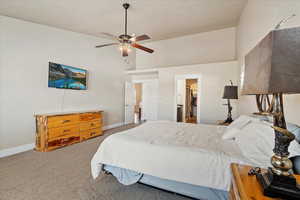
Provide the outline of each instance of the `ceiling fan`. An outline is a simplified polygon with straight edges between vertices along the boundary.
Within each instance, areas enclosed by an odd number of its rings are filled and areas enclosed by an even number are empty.
[[[115,41],[117,42],[111,43],[96,46],[96,48],[100,48],[108,46],[116,45],[120,45],[120,49],[123,57],[126,57],[130,51],[130,47],[138,48],[139,49],[145,51],[149,53],[153,53],[155,51],[151,49],[138,44],[136,42],[150,39],[150,37],[149,36],[145,34],[138,36],[135,37],[135,36],[128,35],[127,30],[127,11],[130,6],[130,4],[128,3],[124,3],[123,6],[125,10],[125,33],[119,36],[118,37],[108,33],[102,33],[102,34]]]

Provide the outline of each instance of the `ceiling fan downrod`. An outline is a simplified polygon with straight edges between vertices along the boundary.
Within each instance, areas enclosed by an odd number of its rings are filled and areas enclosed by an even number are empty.
[[[128,3],[124,3],[123,6],[125,9],[125,35],[127,35],[127,11],[130,6],[130,4]]]

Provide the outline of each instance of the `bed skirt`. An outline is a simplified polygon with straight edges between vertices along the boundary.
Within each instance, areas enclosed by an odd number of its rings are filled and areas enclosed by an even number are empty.
[[[164,179],[149,175],[143,174],[130,170],[109,165],[103,165],[103,170],[108,172],[115,176],[119,182],[125,185],[130,185],[138,182],[144,184],[182,195],[202,200],[228,200],[228,192],[226,191],[205,187],[185,183]]]

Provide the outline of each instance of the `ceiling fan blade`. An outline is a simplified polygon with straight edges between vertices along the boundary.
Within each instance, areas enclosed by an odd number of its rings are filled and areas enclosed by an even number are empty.
[[[102,45],[98,45],[94,48],[100,48],[108,46],[117,45],[120,43],[109,43],[107,44]]]
[[[120,40],[119,37],[118,37],[114,35],[109,33],[102,32],[100,33],[104,38],[108,39],[115,40],[119,41]]]
[[[140,49],[149,53],[153,53],[155,51],[151,49],[143,46],[136,43],[132,43],[134,44],[131,44],[131,46],[136,48]]]
[[[144,34],[145,35],[141,35],[136,37],[131,38],[131,41],[141,41],[151,39],[148,35]]]
[[[124,49],[123,51],[122,49],[122,55],[123,57],[127,57],[128,55],[128,51]]]

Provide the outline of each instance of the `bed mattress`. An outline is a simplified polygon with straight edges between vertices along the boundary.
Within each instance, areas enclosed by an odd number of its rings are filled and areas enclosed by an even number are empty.
[[[95,179],[102,170],[103,164],[114,166],[121,168],[132,170],[136,172],[164,179],[226,191],[229,191],[231,179],[230,163],[234,163],[248,164],[247,159],[243,157],[237,144],[232,140],[222,140],[222,135],[226,127],[220,126],[179,123],[166,121],[159,121],[155,122],[148,122],[138,127],[112,135],[105,139],[92,159],[91,164],[92,175]]]

